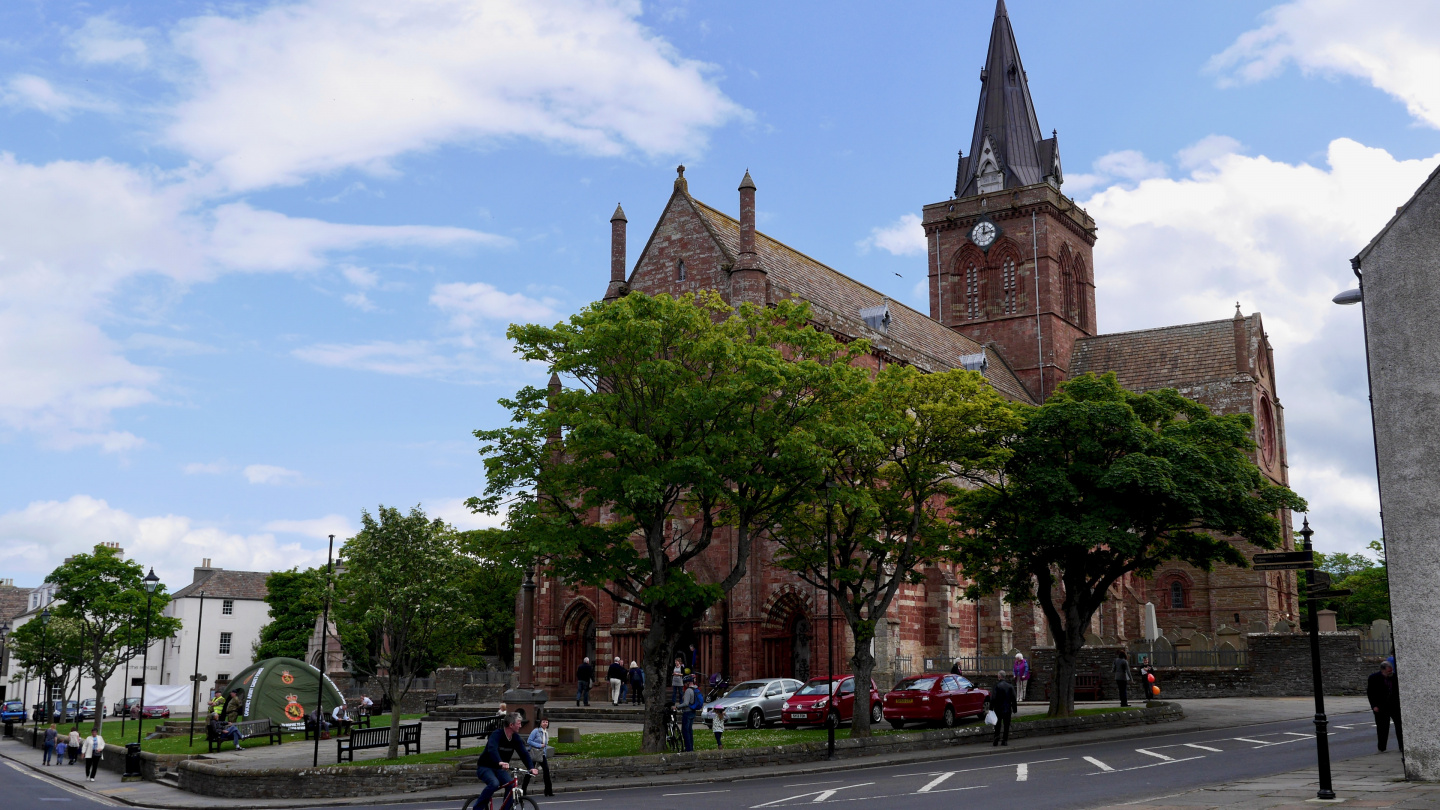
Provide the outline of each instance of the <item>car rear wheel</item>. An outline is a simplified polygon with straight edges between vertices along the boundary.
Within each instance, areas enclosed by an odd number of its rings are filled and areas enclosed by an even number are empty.
[[[761,729],[764,725],[764,714],[758,707],[749,713],[747,720],[747,726],[751,729]]]
[[[872,701],[870,709],[870,720],[872,725],[880,723],[883,719],[883,708],[876,702]]]
[[[990,701],[988,697],[981,703],[979,712],[974,716],[983,722],[985,716],[989,709],[990,705]]]
[[[944,710],[942,721],[942,726],[947,729],[955,726],[956,722],[956,716],[953,706],[947,705]]]

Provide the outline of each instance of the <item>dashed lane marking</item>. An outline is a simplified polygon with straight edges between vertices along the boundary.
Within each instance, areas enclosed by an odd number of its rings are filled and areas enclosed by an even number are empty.
[[[946,772],[935,771],[923,772],[914,772],[899,774],[893,774],[891,778],[899,778],[919,776],[937,776],[942,773],[957,774],[1001,768],[1009,768],[1014,766],[1010,764],[1003,764]],[[1028,765],[1043,764],[1068,760],[1068,756],[1043,760],[1033,760],[1026,763]]]
[[[941,774],[937,777],[917,790],[916,793],[925,793],[930,792],[939,785],[954,775],[955,772],[946,772]]]
[[[1154,757],[1166,762],[1175,761],[1174,758],[1158,753],[1154,751],[1142,748],[1138,748],[1134,751]]]
[[[1257,744],[1261,746],[1266,746],[1274,744],[1270,742],[1251,738],[1235,737],[1237,738],[1230,738],[1239,741],[1243,741]]]
[[[1199,756],[1168,760],[1144,765],[1118,769],[1110,769],[1110,771],[1100,772],[1094,772],[1085,775],[1096,775],[1108,772],[1124,772],[1161,766],[1176,764],[1197,759],[1204,758],[1202,754]]]
[[[1292,736],[1303,738],[1314,738],[1315,735],[1296,732],[1282,732],[1287,735]]]
[[[730,792],[727,788],[723,790],[715,790],[675,793],[670,793],[662,794],[662,797],[686,796],[697,795],[712,794]]]
[[[1021,763],[1016,766],[1016,782],[1028,781],[1028,763]]]
[[[1213,752],[1223,752],[1223,749],[1216,748],[1198,744],[1191,743],[1183,744],[1186,747]]]
[[[822,781],[790,784],[781,786],[786,788],[804,786],[810,786],[828,784],[835,784],[846,780],[825,780],[827,781]]]
[[[819,791],[815,791],[775,800],[757,805],[752,806],[751,810],[779,805],[813,796],[817,797],[810,802],[822,802],[828,799],[838,791],[876,784],[872,782],[867,782]]]
[[[1093,757],[1085,756],[1082,758],[1101,769],[1102,772],[1109,772],[1114,770],[1114,768],[1099,760]]]

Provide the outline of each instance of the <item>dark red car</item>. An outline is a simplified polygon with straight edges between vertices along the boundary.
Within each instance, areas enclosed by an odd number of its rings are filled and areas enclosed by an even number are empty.
[[[884,696],[883,717],[896,729],[902,728],[907,722],[935,722],[947,728],[954,726],[958,718],[970,716],[983,718],[989,699],[989,690],[976,687],[961,675],[941,673],[929,673],[906,678],[898,683],[894,689]]]
[[[146,705],[141,713],[142,717],[147,718],[170,718],[170,711],[167,705]]]
[[[792,729],[802,725],[837,725],[851,720],[855,701],[855,683],[853,675],[837,675],[832,678],[816,678],[809,681],[796,693],[786,700],[781,710],[781,723],[786,728]],[[870,703],[871,723],[878,723],[882,720],[881,695],[872,680]],[[835,706],[829,706],[831,680],[835,681]]]

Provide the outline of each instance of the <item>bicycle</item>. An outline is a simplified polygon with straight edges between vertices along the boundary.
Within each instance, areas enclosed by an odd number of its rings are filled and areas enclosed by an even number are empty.
[[[666,747],[670,752],[678,753],[683,751],[684,745],[680,713],[674,704],[667,704],[666,737]]]
[[[532,776],[528,771],[518,771],[511,769],[511,778],[509,782],[502,786],[504,793],[492,795],[489,808],[478,805],[479,795],[472,797],[462,806],[462,810],[499,810],[508,806],[512,810],[539,810],[537,803],[524,794]],[[499,805],[495,803],[499,798]]]

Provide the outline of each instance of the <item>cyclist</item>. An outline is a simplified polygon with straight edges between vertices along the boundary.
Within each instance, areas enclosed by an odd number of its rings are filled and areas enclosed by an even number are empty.
[[[519,712],[510,712],[505,716],[504,725],[491,734],[477,764],[477,778],[486,784],[476,803],[476,807],[488,810],[491,797],[514,777],[510,772],[510,760],[517,752],[533,776],[538,772],[526,748],[525,742],[518,734],[523,721]],[[509,810],[511,803],[508,798],[501,810]]]

